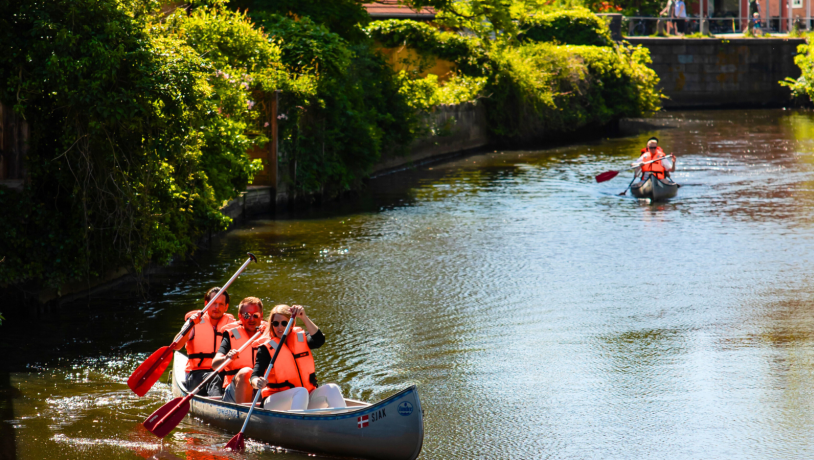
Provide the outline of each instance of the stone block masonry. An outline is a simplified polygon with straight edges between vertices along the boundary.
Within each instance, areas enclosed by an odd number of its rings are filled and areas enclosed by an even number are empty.
[[[468,102],[457,105],[440,105],[431,112],[423,115],[423,123],[428,132],[422,137],[416,139],[410,147],[408,154],[403,156],[389,154],[384,154],[382,158],[374,167],[371,175],[375,176],[417,165],[431,161],[437,161],[442,158],[483,147],[489,144],[488,125],[485,109],[482,103],[474,102]]]
[[[798,46],[805,43],[805,39],[783,38],[745,38],[731,39],[709,38],[688,39],[666,38],[639,38],[631,37],[626,40],[634,45],[641,45],[649,50],[653,61],[652,67],[661,79],[660,87],[668,99],[663,102],[664,108],[780,107],[787,105],[791,102],[791,92],[786,88],[777,83],[789,77],[797,79],[801,72],[794,62]]]

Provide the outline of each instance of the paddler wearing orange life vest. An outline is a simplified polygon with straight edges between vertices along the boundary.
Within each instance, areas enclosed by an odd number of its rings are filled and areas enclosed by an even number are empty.
[[[642,154],[638,160],[630,165],[634,168],[641,168],[642,176],[641,180],[644,181],[648,179],[651,174],[662,180],[666,177],[670,177],[670,172],[675,172],[675,155],[666,155],[662,149],[658,145],[658,139],[653,137],[648,140],[646,148],[641,150]],[[659,159],[663,160],[647,164],[641,163]],[[639,174],[637,169],[636,174]]]
[[[224,329],[231,323],[235,323],[235,318],[226,312],[229,306],[229,295],[225,290],[216,300],[214,304],[201,316],[199,310],[194,310],[187,313],[184,320],[192,318],[195,325],[187,333],[175,346],[176,351],[186,346],[188,359],[186,369],[186,389],[194,389],[205,379],[208,373],[212,371],[212,361],[222,340]],[[208,291],[204,299],[204,306],[220,291],[220,287],[214,287]],[[198,394],[202,396],[208,395],[206,387]]]
[[[325,343],[325,336],[305,313],[304,307],[297,305],[276,305],[269,314],[267,333],[257,341],[258,347],[251,379],[252,387],[261,391],[261,395],[264,399],[264,410],[300,410],[325,408],[346,407],[340,388],[335,383],[318,385],[312,351]],[[279,344],[280,340],[289,321],[295,321],[300,318],[305,326],[305,330],[293,325],[285,343]],[[267,379],[263,378],[271,360],[271,357],[278,346],[282,347]]]
[[[223,388],[223,401],[235,403],[251,402],[253,395],[249,381],[254,365],[255,354],[257,350],[257,346],[249,346],[238,355],[237,350],[256,335],[258,331],[265,331],[267,324],[263,319],[263,305],[261,299],[254,297],[247,297],[240,302],[238,312],[239,323],[227,327],[217,353],[212,361],[212,368],[218,368],[226,359],[233,358],[224,369]],[[210,397],[215,391],[210,390]]]

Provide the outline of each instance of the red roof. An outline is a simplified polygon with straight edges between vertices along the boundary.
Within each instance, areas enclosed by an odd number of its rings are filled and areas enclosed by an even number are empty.
[[[436,12],[434,8],[428,7],[423,7],[418,10],[413,9],[405,5],[399,4],[398,0],[378,0],[378,2],[363,4],[367,11],[373,19],[420,19],[429,20],[435,18]]]

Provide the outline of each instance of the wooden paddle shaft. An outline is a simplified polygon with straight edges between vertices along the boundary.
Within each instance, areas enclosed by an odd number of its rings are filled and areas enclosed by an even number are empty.
[[[286,327],[273,356],[272,357],[269,365],[264,375],[264,379],[267,379],[279,353],[281,348],[285,343],[290,330],[296,319],[292,317]],[[259,388],[256,393],[249,411],[247,414],[246,419],[240,431],[240,434],[244,432],[249,422],[251,416],[262,391]],[[269,323],[268,328],[272,327]]]
[[[189,318],[185,323],[177,337],[164,352],[159,360],[157,360],[139,380],[135,386],[138,387],[150,378],[155,369],[161,364],[172,351],[175,346],[189,330],[193,326],[193,321]],[[201,315],[207,311],[221,295],[247,267],[253,261],[257,262],[256,258],[251,252],[247,253],[249,257],[238,270],[216,294],[207,304],[201,312]]]
[[[199,392],[205,384],[206,384],[210,381],[230,363],[234,358],[229,358],[220,365],[220,366],[208,375],[187,397],[193,396]],[[259,329],[251,338],[238,349],[238,355],[254,342],[262,333]]]
[[[229,358],[212,372],[194,389],[180,401],[176,405],[173,409],[166,414],[155,426],[159,426],[165,422],[173,413],[187,401],[193,397],[233,360],[233,358]],[[238,349],[238,355],[254,342],[263,333],[259,329],[254,336],[253,336]]]
[[[671,154],[658,159],[647,161],[648,162],[637,163],[639,166],[632,167],[627,169],[635,169],[642,165],[648,164],[663,160],[669,157],[675,157],[673,156],[675,155]]]
[[[249,257],[238,270],[216,294],[207,304],[200,313],[201,317],[205,313],[226,290],[242,273],[252,261],[257,261],[256,257],[251,253],[247,253]],[[174,340],[171,346],[174,346],[189,330],[192,326],[193,322],[190,318],[185,324],[180,333],[178,339]]]

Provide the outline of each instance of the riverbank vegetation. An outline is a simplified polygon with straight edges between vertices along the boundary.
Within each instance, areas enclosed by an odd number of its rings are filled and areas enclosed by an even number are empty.
[[[26,119],[31,134],[26,161],[27,178],[22,192],[0,187],[0,207],[5,224],[0,231],[0,284],[36,289],[92,278],[126,265],[138,273],[150,263],[164,264],[194,251],[200,236],[229,226],[219,208],[243,191],[263,165],[247,156],[247,150],[268,143],[272,94],[280,90],[279,139],[281,180],[298,193],[331,196],[359,187],[383,153],[406,152],[413,140],[424,133],[420,115],[436,106],[477,100],[485,105],[496,142],[508,143],[610,122],[621,117],[644,115],[659,108],[656,74],[647,68],[647,51],[611,42],[604,23],[585,9],[561,10],[565,3],[417,0],[410,4],[438,8],[437,26],[411,21],[371,21],[359,1],[208,0],[173,9],[152,0],[25,0],[2,6],[0,23],[6,31],[0,42],[0,100]],[[388,50],[413,49],[406,64],[397,69]],[[428,72],[439,59],[449,63],[450,70],[442,75]]]
[[[782,86],[786,86],[792,91],[792,95],[796,98],[807,98],[810,102],[814,102],[814,45],[812,45],[812,38],[814,38],[814,34],[805,34],[806,43],[797,47],[797,54],[794,58],[794,62],[801,69],[801,75],[796,80],[789,77],[784,81],[779,82]]]

